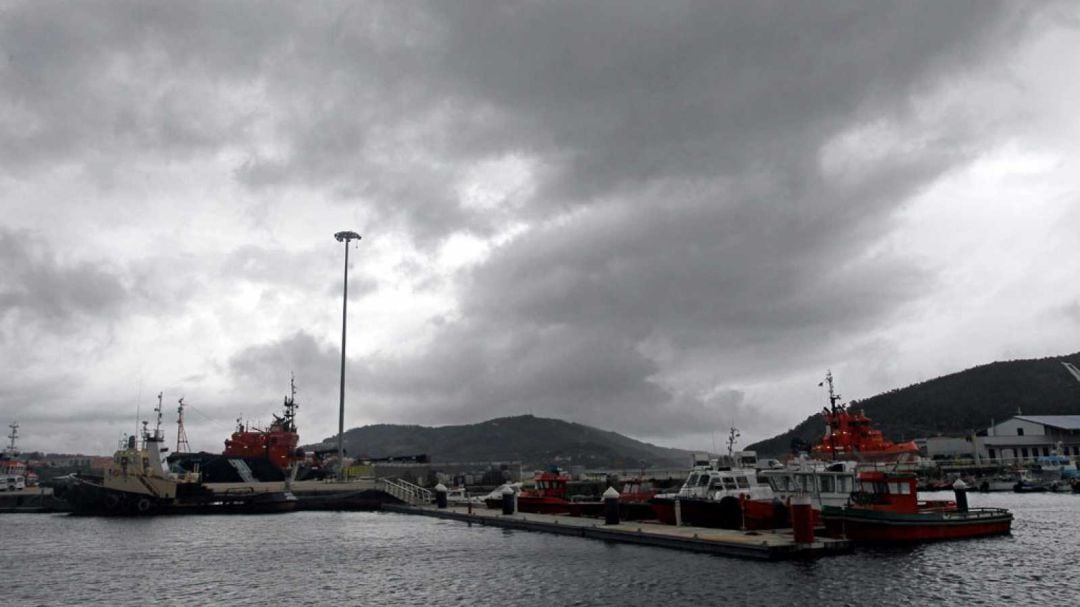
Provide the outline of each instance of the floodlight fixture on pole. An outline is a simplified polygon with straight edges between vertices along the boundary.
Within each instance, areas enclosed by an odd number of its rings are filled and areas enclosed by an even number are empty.
[[[343,440],[345,401],[345,372],[346,350],[346,334],[348,278],[348,264],[349,244],[351,240],[361,240],[361,235],[351,231],[342,231],[334,234],[335,240],[345,243],[345,256],[343,302],[342,338],[341,343],[340,401],[339,416],[339,429],[337,441],[338,453],[338,480],[344,480],[345,474]]]

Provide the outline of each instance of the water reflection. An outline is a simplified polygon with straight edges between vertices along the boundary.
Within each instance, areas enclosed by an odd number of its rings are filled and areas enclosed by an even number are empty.
[[[972,505],[1010,507],[1016,517],[1012,536],[910,546],[861,549],[854,554],[812,561],[765,563],[489,527],[394,514],[305,512],[276,516],[165,517],[129,520],[40,515],[0,515],[3,540],[0,563],[7,572],[9,604],[78,605],[130,605],[155,604],[306,605],[345,604],[654,605],[671,603],[793,605],[862,605],[1049,603],[1071,604],[1080,593],[1073,567],[1080,558],[1080,495],[972,495]]]

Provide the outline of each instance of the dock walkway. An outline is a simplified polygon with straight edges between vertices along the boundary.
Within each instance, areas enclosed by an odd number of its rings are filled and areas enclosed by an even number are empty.
[[[810,544],[795,543],[791,530],[747,531],[717,529],[685,526],[679,527],[657,523],[630,521],[608,526],[600,519],[517,512],[511,515],[504,515],[501,510],[478,508],[469,513],[466,507],[456,506],[440,509],[434,506],[416,506],[385,504],[381,508],[386,511],[435,517],[498,527],[543,532],[698,552],[750,559],[773,560],[816,557],[850,552],[852,548],[850,541],[827,538],[817,538]]]

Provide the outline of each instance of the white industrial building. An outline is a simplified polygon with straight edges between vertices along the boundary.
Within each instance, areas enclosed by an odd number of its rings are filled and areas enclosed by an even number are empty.
[[[972,449],[977,459],[984,463],[1027,461],[1054,454],[1070,456],[1080,456],[1080,415],[1019,415],[988,427],[985,436],[980,433],[972,438]]]

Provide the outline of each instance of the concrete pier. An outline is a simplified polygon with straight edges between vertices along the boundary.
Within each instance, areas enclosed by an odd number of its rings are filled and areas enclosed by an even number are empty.
[[[502,514],[501,510],[474,508],[471,513],[464,507],[455,506],[440,510],[432,506],[413,506],[384,503],[381,510],[406,514],[422,515],[505,528],[553,533],[574,536],[759,560],[775,560],[799,558],[811,558],[850,552],[853,546],[846,540],[819,538],[808,544],[796,544],[791,530],[761,531],[744,531],[668,525],[643,522],[625,522],[615,525],[606,525],[604,519],[598,519],[528,513]]]

